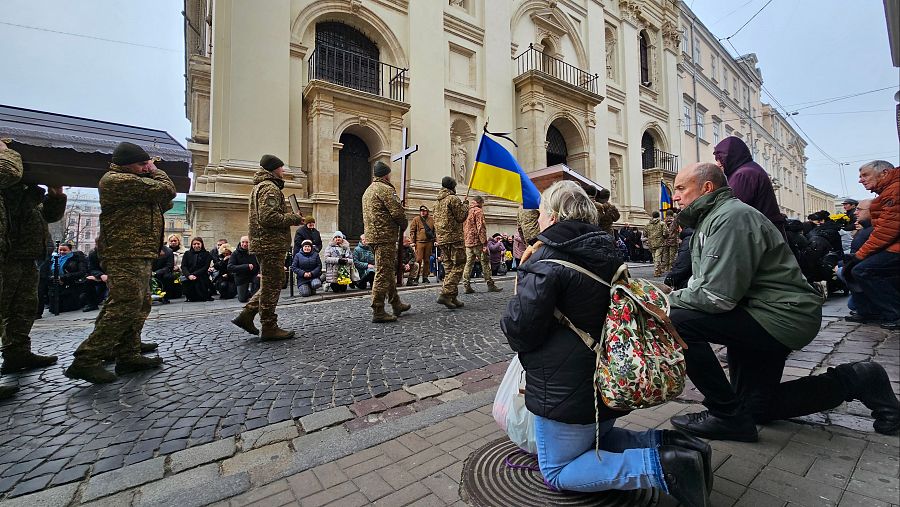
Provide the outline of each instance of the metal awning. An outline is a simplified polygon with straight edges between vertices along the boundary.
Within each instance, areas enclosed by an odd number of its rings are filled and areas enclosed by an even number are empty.
[[[189,171],[191,158],[190,153],[170,135],[164,131],[3,105],[0,105],[0,138],[12,139],[10,147],[22,155],[27,180],[46,185],[89,187],[96,188],[102,175],[108,170],[113,150],[119,142],[128,141],[143,147],[149,155],[161,158],[155,165],[170,176],[179,192],[188,192],[190,187]]]
[[[541,193],[557,181],[566,180],[574,181],[583,187],[589,195],[594,195],[605,187],[576,172],[564,164],[558,164],[527,173],[530,178]]]

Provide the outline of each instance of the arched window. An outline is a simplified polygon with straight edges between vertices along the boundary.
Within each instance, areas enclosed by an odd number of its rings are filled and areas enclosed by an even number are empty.
[[[340,22],[321,22],[316,25],[316,78],[370,93],[379,94],[379,50],[376,44],[359,31],[351,26]]]
[[[552,42],[548,37],[540,41],[543,48],[542,57],[542,68],[547,74],[556,75],[556,68],[554,55],[557,52]]]
[[[655,141],[651,134],[647,131],[645,131],[642,137],[641,143],[642,155],[642,169],[650,169],[656,167],[656,148]]]
[[[650,86],[650,53],[649,55],[650,47],[648,37],[645,31],[641,31],[639,35],[640,74],[641,85]]]
[[[567,158],[568,152],[566,143],[563,135],[555,126],[551,125],[548,129],[547,134],[547,167],[559,164],[563,164],[567,163]]]

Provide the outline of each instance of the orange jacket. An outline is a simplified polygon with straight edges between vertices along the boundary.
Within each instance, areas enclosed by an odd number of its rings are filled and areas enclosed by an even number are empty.
[[[870,237],[859,249],[854,255],[861,260],[882,250],[886,250],[895,253],[900,253],[900,168],[894,168],[885,172],[879,187],[873,190],[879,195],[870,203],[870,211],[873,227]]]

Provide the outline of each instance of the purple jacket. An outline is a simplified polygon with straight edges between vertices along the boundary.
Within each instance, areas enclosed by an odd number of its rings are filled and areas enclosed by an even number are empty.
[[[506,249],[502,242],[499,238],[490,238],[487,243],[490,262],[493,267],[504,261],[503,260]]]
[[[739,138],[731,136],[726,138],[716,145],[714,149],[715,159],[721,163],[724,168],[724,172],[728,179],[728,184],[732,189],[735,197],[759,211],[771,221],[784,233],[784,217],[780,212],[773,187],[770,178],[764,169],[752,160],[752,156],[749,147]]]

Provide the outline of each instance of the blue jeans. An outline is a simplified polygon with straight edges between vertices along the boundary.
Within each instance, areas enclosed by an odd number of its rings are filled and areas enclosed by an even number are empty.
[[[560,490],[587,492],[657,488],[669,493],[665,483],[657,449],[661,440],[661,432],[654,430],[637,432],[614,427],[615,419],[599,423],[599,458],[595,448],[595,424],[578,425],[559,422],[535,415],[535,432],[540,470],[548,483]]]
[[[900,320],[900,274],[900,254],[885,251],[881,251],[867,257],[852,269],[852,282],[849,286],[852,292],[854,305],[860,315],[869,316],[890,322]]]

